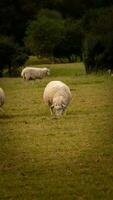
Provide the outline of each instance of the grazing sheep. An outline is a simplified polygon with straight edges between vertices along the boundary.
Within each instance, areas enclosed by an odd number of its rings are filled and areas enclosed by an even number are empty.
[[[45,88],[43,96],[44,102],[47,103],[50,108],[51,114],[53,114],[57,116],[58,116],[62,115],[65,111],[67,107],[71,100],[71,93],[69,87],[64,83],[60,81],[52,81],[50,82],[49,82]]]
[[[37,68],[31,67],[27,67],[23,69],[21,73],[21,78],[22,76],[24,80],[30,80],[41,79],[46,76],[49,75],[50,70],[47,68]]]
[[[113,78],[113,69],[109,69],[107,70],[108,74],[110,74]]]
[[[2,110],[3,111],[1,107],[2,107],[5,101],[5,94],[2,88],[0,88],[0,110]]]

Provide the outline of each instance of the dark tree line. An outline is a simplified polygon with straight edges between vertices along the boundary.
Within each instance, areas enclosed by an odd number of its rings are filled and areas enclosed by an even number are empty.
[[[3,70],[8,69],[10,75],[20,66],[22,66],[30,54],[40,56],[52,57],[57,58],[67,58],[71,62],[76,61],[77,56],[84,61],[87,73],[91,73],[92,71],[97,72],[101,70],[113,69],[112,63],[113,59],[112,53],[113,47],[113,0],[68,0],[9,0],[1,0],[0,3],[0,76],[2,76]]]

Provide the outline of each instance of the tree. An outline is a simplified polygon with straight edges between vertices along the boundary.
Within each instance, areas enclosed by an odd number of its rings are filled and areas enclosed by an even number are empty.
[[[27,54],[24,48],[19,46],[19,45],[12,40],[12,38],[1,36],[0,37],[0,76],[3,76],[3,73],[4,69],[8,69],[9,75],[10,77],[18,67],[23,65],[28,58]]]
[[[93,71],[97,71],[102,70],[112,69],[112,63],[113,59],[112,57],[113,41],[113,21],[111,20],[113,17],[113,7],[109,7],[111,8],[105,8],[93,10],[92,12],[87,13],[83,19],[83,25],[85,28],[85,33],[87,32],[87,34],[85,34],[84,49],[83,47],[84,61],[86,67],[86,71],[89,73]]]
[[[36,1],[28,0],[1,0],[0,3],[0,34],[10,37],[13,37],[18,43],[22,44],[22,42],[24,35],[24,31],[25,33],[26,26],[29,20],[33,19],[36,14],[38,9],[38,5],[37,5]]]
[[[78,19],[78,21],[70,19],[66,19],[68,20],[65,20],[65,33],[63,38],[57,46],[55,46],[54,51],[54,56],[60,58],[64,57],[68,58],[69,62],[72,62],[76,60],[74,59],[73,61],[73,57],[76,58],[76,57],[80,57],[81,61],[82,59],[82,44],[84,35],[81,25],[81,23]]]
[[[47,56],[53,56],[53,52],[54,48],[59,42],[62,38],[64,34],[64,22],[61,17],[59,13],[55,11],[43,10],[41,10],[41,11],[38,15],[36,20],[32,21],[29,25],[26,32],[25,43],[26,47],[31,50],[32,53],[36,55]]]

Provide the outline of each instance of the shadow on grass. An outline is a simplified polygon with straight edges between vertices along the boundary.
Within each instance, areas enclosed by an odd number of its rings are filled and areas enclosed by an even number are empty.
[[[0,114],[0,120],[10,120],[14,119],[18,121],[19,119],[24,120],[29,119],[36,120],[34,119],[47,120],[57,120],[69,118],[71,119],[72,118],[76,118],[77,116],[84,115],[92,115],[96,114],[100,112],[102,113],[102,112],[106,111],[107,113],[110,112],[110,108],[105,109],[103,106],[100,110],[100,108],[93,108],[93,109],[91,108],[87,110],[70,110],[65,113],[64,114],[64,115],[58,117],[54,115],[52,115],[48,112],[42,113],[17,113],[11,114],[13,113],[9,114],[10,113],[6,114],[7,113]]]
[[[0,119],[11,119],[13,115],[12,115],[2,114],[4,115],[0,115]]]
[[[0,115],[0,119],[14,119],[18,118],[23,119],[28,118],[32,119],[30,118],[34,119],[35,118],[40,118],[44,120],[45,119],[49,119],[47,118],[53,119],[57,119],[57,118],[52,116],[48,114],[43,115],[45,114],[41,113],[43,114],[35,114],[31,113],[33,114],[30,113],[28,114],[6,114]]]

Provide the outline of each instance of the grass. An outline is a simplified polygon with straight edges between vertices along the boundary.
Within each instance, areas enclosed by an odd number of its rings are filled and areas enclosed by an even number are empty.
[[[0,78],[0,86],[5,90],[6,96],[6,102],[4,106],[5,113],[0,112],[0,200],[113,200],[113,77],[108,76],[107,74],[101,75],[85,75],[83,64],[67,64],[57,65],[49,65],[51,72],[50,78],[49,76],[40,81],[39,80],[34,83],[24,81],[20,78]],[[43,102],[42,98],[45,85],[52,80],[61,80],[68,84],[71,89],[73,98],[66,115],[60,118],[56,119],[51,116],[48,108]]]

